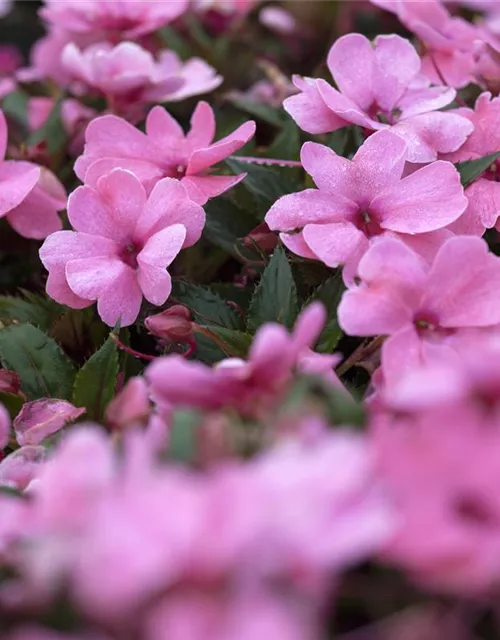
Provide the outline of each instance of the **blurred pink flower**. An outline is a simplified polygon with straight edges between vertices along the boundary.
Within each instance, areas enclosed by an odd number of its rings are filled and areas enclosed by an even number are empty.
[[[20,491],[30,490],[32,481],[36,479],[43,463],[48,459],[48,453],[45,447],[41,446],[36,446],[29,445],[22,446],[5,457],[0,463],[0,486],[5,486],[14,488]]]
[[[251,139],[255,131],[255,123],[250,121],[242,125],[228,136],[214,143],[215,119],[212,108],[206,102],[199,102],[192,116],[190,130],[186,135],[180,126],[166,110],[158,106],[150,111],[146,121],[146,134],[140,131],[123,119],[110,115],[97,118],[91,122],[86,131],[86,143],[84,153],[75,163],[75,171],[79,178],[92,187],[102,175],[118,167],[131,170],[140,178],[148,193],[161,178],[168,177],[180,179],[191,199],[200,204],[205,204],[208,199],[224,192],[242,180],[245,174],[237,176],[217,176],[209,175],[210,168],[235,152]]]
[[[118,430],[147,423],[152,412],[147,385],[143,377],[133,377],[127,383],[121,391],[111,400],[106,409],[105,419],[108,426],[114,430]]]
[[[91,36],[95,39],[118,41],[125,39],[135,39],[140,36],[154,32],[177,18],[187,9],[190,0],[171,0],[158,2],[153,0],[83,0],[45,0],[44,5],[40,12],[42,18],[48,22],[51,27],[55,27],[75,35],[86,35]]]
[[[452,88],[444,86],[431,86],[428,80],[421,75],[421,61],[413,46],[406,40],[396,35],[376,36],[373,46],[367,38],[359,34],[349,34],[338,39],[332,47],[328,57],[328,67],[339,89],[334,89],[326,80],[295,77],[293,82],[302,92],[285,100],[284,107],[302,129],[313,134],[331,132],[351,124],[356,124],[368,130],[390,129],[408,143],[408,158],[409,162],[424,163],[434,161],[439,153],[456,151],[464,142],[473,129],[472,124],[465,118],[455,113],[436,111],[452,102],[456,93]]]
[[[46,291],[54,299],[73,308],[83,308],[97,301],[99,315],[108,325],[114,326],[119,319],[122,327],[134,323],[139,312],[143,296],[154,305],[163,305],[171,292],[171,279],[166,269],[182,249],[195,243],[200,237],[205,221],[204,210],[189,199],[186,190],[178,181],[167,178],[158,182],[148,197],[138,178],[130,171],[116,169],[98,180],[95,187],[81,186],[72,193],[68,202],[68,217],[75,230],[54,233],[47,239],[40,250],[41,260],[49,272]]]
[[[53,399],[41,399],[25,403],[13,422],[13,428],[18,442],[21,446],[30,445],[38,445],[46,438],[54,434],[64,427],[68,423],[72,422],[84,414],[86,410],[83,408],[78,408],[65,400]]]
[[[452,164],[439,161],[419,169],[405,178],[401,178],[407,157],[407,146],[403,139],[391,131],[381,131],[370,136],[358,150],[352,161],[338,155],[328,147],[309,142],[304,145],[301,152],[301,161],[305,169],[313,178],[318,188],[283,196],[271,208],[266,216],[266,222],[271,229],[280,231],[283,243],[292,251],[307,258],[320,260],[330,267],[346,264],[346,276],[352,275],[361,257],[368,249],[373,239],[385,234],[396,235],[410,243],[420,242],[427,251],[434,244],[436,250],[447,236],[441,229],[461,216],[467,206],[459,175]]]
[[[438,251],[431,266],[405,244],[396,239],[383,239],[374,243],[357,266],[360,284],[352,286],[343,296],[338,311],[339,323],[347,334],[365,336],[386,335],[391,336],[382,345],[383,375],[397,377],[402,371],[411,369],[423,361],[438,358],[449,349],[446,339],[465,328],[494,326],[500,322],[500,302],[497,292],[500,282],[500,259],[489,253],[487,245],[482,239],[470,236],[459,236],[447,240]],[[460,266],[465,263],[469,266],[466,271]]]
[[[8,412],[6,408],[0,403],[0,452],[7,446],[10,438],[10,417]]]

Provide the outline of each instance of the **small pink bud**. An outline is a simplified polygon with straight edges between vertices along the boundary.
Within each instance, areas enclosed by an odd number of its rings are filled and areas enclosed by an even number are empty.
[[[246,236],[243,240],[243,244],[248,248],[252,248],[256,245],[263,251],[268,252],[273,251],[276,247],[278,243],[278,236],[270,230],[266,223],[261,223]]]
[[[18,394],[20,390],[21,384],[20,378],[17,373],[4,369],[0,369],[0,392],[10,393],[14,394]]]
[[[17,440],[21,446],[30,445],[37,445],[49,436],[54,434],[67,424],[75,420],[85,413],[85,409],[76,407],[67,401],[56,399],[42,399],[25,403],[20,412],[14,420],[13,425]]]
[[[118,393],[109,404],[106,411],[106,422],[111,429],[115,430],[119,430],[133,424],[142,423],[146,422],[151,412],[146,381],[140,377],[136,377],[130,379],[119,394]]]
[[[154,335],[161,338],[167,339],[172,342],[188,342],[192,339],[193,333],[193,324],[190,317],[190,313],[188,309],[181,305],[174,305],[162,313],[147,317],[145,320],[145,325],[149,332]]]

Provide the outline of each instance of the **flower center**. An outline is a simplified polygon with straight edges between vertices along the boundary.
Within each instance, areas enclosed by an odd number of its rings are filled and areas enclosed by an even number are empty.
[[[131,242],[125,246],[119,256],[122,261],[130,267],[134,269],[138,269],[137,256],[141,249],[137,244]]]
[[[383,230],[378,223],[375,217],[369,211],[363,210],[358,212],[354,221],[355,226],[361,231],[368,237],[371,237],[379,235],[383,233]]]
[[[430,312],[418,312],[414,318],[414,324],[419,334],[424,334],[437,331],[439,328],[439,321],[437,317],[434,313]]]

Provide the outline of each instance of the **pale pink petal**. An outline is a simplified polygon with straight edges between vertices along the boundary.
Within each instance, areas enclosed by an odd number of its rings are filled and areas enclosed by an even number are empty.
[[[376,213],[382,227],[395,231],[406,233],[419,233],[431,231],[443,227],[457,219],[466,209],[468,202],[460,182],[460,177],[454,166],[450,162],[438,161],[419,169],[396,184],[387,188],[370,203],[370,211]]]
[[[363,232],[357,229],[353,224],[346,222],[338,222],[340,223],[322,224],[308,224],[305,226],[302,234],[305,241],[313,253],[325,264],[330,267],[335,267],[349,262],[362,246],[368,246],[368,242]]]
[[[395,235],[414,251],[420,255],[428,264],[432,264],[436,254],[447,239],[454,237],[455,234],[448,227],[425,233],[411,234],[413,235],[399,233]]]
[[[185,188],[179,181],[169,178],[165,178],[156,184],[147,201],[142,214],[136,224],[134,237],[145,240],[162,229],[178,223],[182,224],[186,232],[184,247],[191,246],[200,239],[205,222],[205,213],[201,206],[191,201]]]
[[[256,128],[255,122],[249,121],[237,128],[233,133],[210,146],[202,149],[195,150],[190,156],[186,173],[188,176],[197,174],[226,158],[246,144],[254,135]]]
[[[100,257],[86,257],[69,261],[66,265],[66,277],[69,285],[76,295],[86,299],[96,300],[104,294],[122,274],[126,270],[134,271],[117,257],[110,256]]]
[[[97,309],[102,320],[109,326],[115,326],[119,320],[121,327],[129,326],[135,322],[140,311],[142,300],[142,293],[137,281],[136,272],[127,267],[117,275],[115,280],[111,282],[109,288],[102,292],[98,300]]]
[[[146,120],[146,131],[147,135],[153,138],[161,145],[163,141],[167,142],[171,138],[182,140],[184,137],[184,133],[182,128],[174,118],[170,115],[166,109],[160,106],[155,106],[149,113]]]
[[[0,163],[0,216],[3,216],[20,204],[34,188],[38,181],[40,176],[40,168],[33,164],[26,162],[7,161]]]
[[[459,115],[448,112],[434,112],[415,116],[404,121],[400,121],[392,127],[392,131],[402,137],[408,143],[408,162],[427,163],[436,160],[438,154],[456,151],[465,141],[474,129],[474,125],[467,119]]]
[[[25,403],[20,412],[13,421],[13,426],[18,443],[22,446],[29,445],[38,445],[45,439],[57,432],[67,424],[72,422],[85,413],[85,409],[76,407],[67,401],[58,399],[42,399]]]
[[[475,221],[474,229],[478,232],[482,228],[481,236],[484,232],[484,228],[491,228],[495,225],[500,214],[500,183],[484,179],[479,179],[468,186],[465,192],[469,202],[467,210],[456,224],[458,224],[465,218],[472,218],[471,223]]]
[[[366,336],[389,335],[398,331],[411,321],[412,309],[405,305],[393,289],[388,288],[380,289],[373,289],[369,287],[361,287],[357,289],[352,289],[345,292],[338,308],[338,317],[340,326],[349,335]]]
[[[302,130],[312,134],[321,134],[335,131],[348,125],[349,123],[335,114],[327,107],[318,90],[316,80],[311,78],[301,78],[296,75],[293,79],[295,86],[302,90],[298,95],[294,95],[284,100],[283,107],[287,113],[291,116]]]
[[[352,162],[356,166],[358,201],[365,200],[371,201],[381,190],[392,185],[399,185],[404,168],[407,154],[407,145],[400,137],[388,130],[383,130],[374,133],[368,137],[356,153]]]
[[[18,449],[7,455],[5,459],[0,462],[0,485],[14,487],[23,492],[38,474],[42,465],[48,456],[47,447],[39,446],[25,446]],[[16,640],[51,640],[50,637],[37,635],[27,636],[21,632]]]
[[[56,211],[64,208],[64,204],[49,195],[37,184],[35,187],[21,203],[7,214],[7,219],[10,225],[23,237],[35,239],[44,239],[52,233],[59,231],[62,227],[62,222]]]
[[[328,193],[337,194],[351,201],[356,194],[354,192],[356,187],[354,169],[350,161],[338,155],[330,148],[320,144],[312,142],[307,142],[302,146],[301,153],[301,162],[305,170],[313,179],[317,187],[324,192]]]
[[[264,386],[268,385],[272,386],[280,383],[284,377],[291,374],[291,368],[295,355],[291,347],[291,340],[289,334],[283,326],[273,323],[268,323],[259,329],[255,337],[249,352],[248,361],[252,368],[252,372],[256,380]]]
[[[2,110],[0,108],[0,161],[2,161],[5,157],[7,147],[8,137],[8,133],[7,122]]]
[[[316,254],[312,251],[303,238],[303,231],[298,233],[280,233],[280,238],[284,245],[291,251],[297,255],[313,260],[317,260]]]
[[[176,257],[182,248],[186,237],[186,228],[181,224],[175,224],[160,231],[151,237],[137,257],[138,266],[137,279],[144,296],[151,303],[159,306],[165,303],[171,292],[171,279],[166,269]]]
[[[328,194],[314,189],[307,190],[281,197],[271,208],[266,215],[265,220],[271,230],[292,231],[302,228],[307,224],[314,223],[318,224],[332,222],[341,222],[348,216],[356,212],[358,206],[341,196],[336,197],[332,194]]]
[[[484,240],[471,236],[458,236],[447,241],[438,252],[430,272],[428,282],[422,302],[422,308],[428,308],[438,315],[440,325],[445,327],[490,326],[500,322],[500,298],[498,294],[500,286],[500,260],[488,252],[488,246]]]
[[[209,175],[203,176],[189,176],[181,179],[181,182],[185,187],[190,198],[198,204],[203,205],[210,199],[224,193],[242,181],[246,177],[247,173],[244,173],[233,176],[213,176]]]
[[[299,315],[295,323],[292,336],[295,347],[298,351],[304,348],[313,348],[319,337],[327,320],[327,315],[326,310],[323,304],[319,302],[313,302],[306,307]]]
[[[3,405],[0,404],[0,452],[8,445],[10,436],[10,418],[9,414]]]
[[[165,96],[158,96],[160,101],[178,102],[191,97],[211,92],[220,86],[223,81],[223,77],[217,74],[214,68],[201,58],[193,57],[183,63],[179,71],[179,78],[184,81],[182,86],[177,90]]]
[[[129,171],[136,175],[140,180],[148,193],[150,192],[156,182],[165,176],[165,171],[152,161],[121,157],[108,157],[97,160],[92,157],[88,166],[85,171],[85,185],[91,187],[95,188],[100,178],[108,174],[117,169],[121,169]]]
[[[371,44],[367,38],[360,34],[352,33],[339,38],[330,50],[327,60],[328,67],[341,93],[356,104],[362,111],[366,111],[373,104],[375,95],[376,73],[377,72],[375,55]]]
[[[191,118],[191,127],[186,137],[187,141],[191,144],[193,148],[200,147],[206,147],[211,144],[215,136],[216,126],[214,112],[207,102],[199,102]]]
[[[386,340],[382,346],[382,368],[386,384],[392,386],[398,383],[405,374],[412,371],[425,364],[425,360],[423,346],[423,342],[419,337],[413,325],[408,324],[407,326]]]
[[[420,71],[420,59],[415,49],[408,40],[396,35],[383,35],[375,37],[375,56],[377,67],[377,72],[373,88],[377,103],[384,111],[391,111],[396,106],[400,107],[399,101],[409,84]]]
[[[454,99],[456,94],[455,90],[448,87],[437,86],[439,87],[430,87],[415,89],[409,89],[398,103],[398,107],[401,111],[400,119],[405,120],[413,116],[437,110],[451,103]]]
[[[327,107],[333,111],[338,116],[349,123],[353,123],[366,128],[375,130],[387,128],[387,126],[376,121],[366,114],[364,110],[348,97],[335,89],[323,79],[317,79],[316,85],[320,95]]]

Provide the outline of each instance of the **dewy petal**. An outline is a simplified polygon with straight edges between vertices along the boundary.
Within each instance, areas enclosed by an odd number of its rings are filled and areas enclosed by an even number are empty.
[[[347,263],[357,252],[360,246],[368,246],[368,242],[364,234],[352,224],[348,222],[341,223],[321,224],[308,224],[304,227],[303,234],[303,238],[316,257],[329,267],[335,267]]]
[[[297,255],[313,260],[317,260],[317,257],[304,240],[302,231],[298,233],[280,233],[279,235],[282,242],[288,249]]]
[[[415,116],[399,122],[392,127],[392,131],[402,137],[408,143],[408,154],[407,161],[415,163],[427,163],[436,160],[438,154],[449,153],[457,150],[465,141],[474,129],[474,125],[467,119],[459,115],[448,112],[433,112]]]
[[[137,223],[134,233],[134,238],[145,241],[152,235],[165,228],[178,223],[182,224],[185,229],[185,247],[190,246],[199,240],[205,223],[205,213],[201,206],[191,201],[183,184],[176,180],[169,178],[165,178],[156,184],[147,201],[142,214]]]
[[[105,291],[99,297],[97,306],[98,312],[102,320],[109,326],[115,326],[118,320],[120,320],[120,326],[123,327],[129,326],[135,322],[140,311],[142,300],[142,293],[137,280],[136,273],[130,268],[126,266]]]
[[[421,307],[430,309],[438,315],[441,327],[452,327],[491,326],[500,323],[500,297],[498,293],[500,286],[500,259],[489,253],[487,243],[480,238],[469,236],[457,236],[447,241],[438,252],[432,266]]]
[[[413,116],[437,110],[451,103],[454,99],[456,95],[456,91],[452,88],[439,86],[440,87],[432,87],[413,89],[409,89],[398,103],[398,107],[401,111],[400,119],[405,120]]]
[[[356,186],[354,180],[354,168],[349,160],[338,155],[330,148],[320,144],[312,142],[307,142],[302,146],[301,153],[301,162],[305,170],[313,179],[317,187],[324,192],[328,193],[337,194],[350,200],[354,199]]]
[[[283,108],[294,120],[301,129],[311,134],[321,134],[331,132],[347,126],[349,123],[335,114],[327,107],[318,90],[316,80],[311,78],[302,78],[295,76],[293,80],[295,85],[302,90],[300,94],[291,96],[283,101]]]
[[[35,187],[21,203],[7,214],[7,219],[9,223],[18,233],[24,237],[34,239],[44,239],[52,233],[59,231],[62,227],[62,223],[57,211],[64,208],[64,204],[49,195],[41,188],[37,184]]]
[[[104,291],[107,291],[122,274],[126,270],[134,271],[117,257],[111,256],[103,257],[87,257],[69,261],[66,265],[66,277],[69,285],[76,295],[86,299],[95,300],[102,296]]]
[[[418,170],[405,178],[395,185],[389,186],[379,195],[374,198],[370,205],[370,211],[377,214],[380,225],[384,228],[404,233],[421,233],[435,230],[444,227],[458,218],[466,209],[468,202],[464,194],[459,175],[452,163],[437,161]]]
[[[384,35],[375,37],[374,50],[378,73],[373,88],[377,104],[385,111],[392,111],[395,106],[399,106],[399,101],[410,83],[420,70],[420,59],[415,49],[409,41],[397,35]]]
[[[200,205],[204,205],[210,199],[224,193],[242,181],[246,177],[247,173],[243,173],[233,176],[214,176],[210,175],[190,176],[182,178],[181,182],[185,188],[191,200]]]
[[[33,164],[27,162],[17,161],[0,162],[0,216],[3,216],[20,204],[34,188],[40,177],[40,168]]]
[[[146,120],[146,135],[156,139],[157,145],[161,145],[163,141],[167,142],[171,138],[182,140],[184,139],[184,132],[182,128],[174,118],[170,115],[166,109],[160,106],[156,106],[150,110]]]
[[[254,135],[256,128],[255,122],[249,121],[240,126],[231,134],[208,147],[195,150],[190,156],[186,173],[188,176],[197,174],[226,158],[245,145]]]
[[[358,202],[364,201],[368,204],[382,189],[391,185],[398,185],[404,168],[407,152],[407,145],[400,137],[388,130],[376,132],[368,137],[356,153],[353,160],[357,178],[355,188],[358,194]]]
[[[165,303],[171,292],[171,279],[166,269],[176,257],[182,248],[186,237],[186,228],[181,224],[175,224],[160,231],[151,237],[137,257],[138,266],[137,279],[145,298],[150,302],[158,306]]]
[[[216,126],[214,113],[208,102],[200,101],[196,107],[192,115],[190,123],[191,127],[186,137],[187,141],[191,144],[193,148],[206,147],[211,144],[215,136]]]
[[[469,202],[468,208],[462,217],[471,216],[483,229],[481,235],[484,233],[484,228],[491,228],[495,225],[500,214],[500,183],[484,179],[478,179],[469,186],[465,192]]]
[[[328,67],[341,93],[356,104],[362,111],[366,111],[373,104],[375,95],[376,67],[375,55],[371,44],[367,38],[360,34],[352,33],[339,38],[331,48],[327,60]]]
[[[340,222],[356,211],[357,207],[354,203],[340,196],[336,197],[332,194],[313,189],[308,189],[301,192],[282,196],[271,208],[266,215],[265,220],[271,230],[288,231],[293,231],[311,223],[319,224],[333,222]]]
[[[152,161],[119,157],[109,157],[96,160],[93,158],[85,171],[85,186],[96,188],[99,179],[117,169],[125,170],[134,174],[142,182],[148,194],[156,182],[164,177],[164,170]]]
[[[103,236],[114,240],[120,244],[128,244],[131,239],[136,223],[144,208],[146,201],[146,192],[140,181],[133,173],[120,169],[114,169],[111,173],[99,179],[96,189],[86,186],[79,187],[70,195],[68,203],[68,217],[74,228],[79,231],[90,234]]]
[[[433,261],[437,253],[446,240],[451,239],[455,235],[448,227],[425,233],[420,233],[411,235],[399,233],[395,235],[414,251],[418,254],[430,265]]]
[[[328,108],[332,110],[337,115],[349,123],[353,123],[366,128],[375,130],[387,128],[387,125],[381,124],[372,119],[362,108],[349,98],[335,89],[323,79],[318,79],[316,83],[319,93]]]
[[[24,404],[20,412],[14,420],[13,425],[18,443],[22,446],[40,444],[43,440],[57,432],[68,423],[73,421],[85,413],[85,408],[78,408],[65,400],[55,399],[41,399],[30,402]]]

